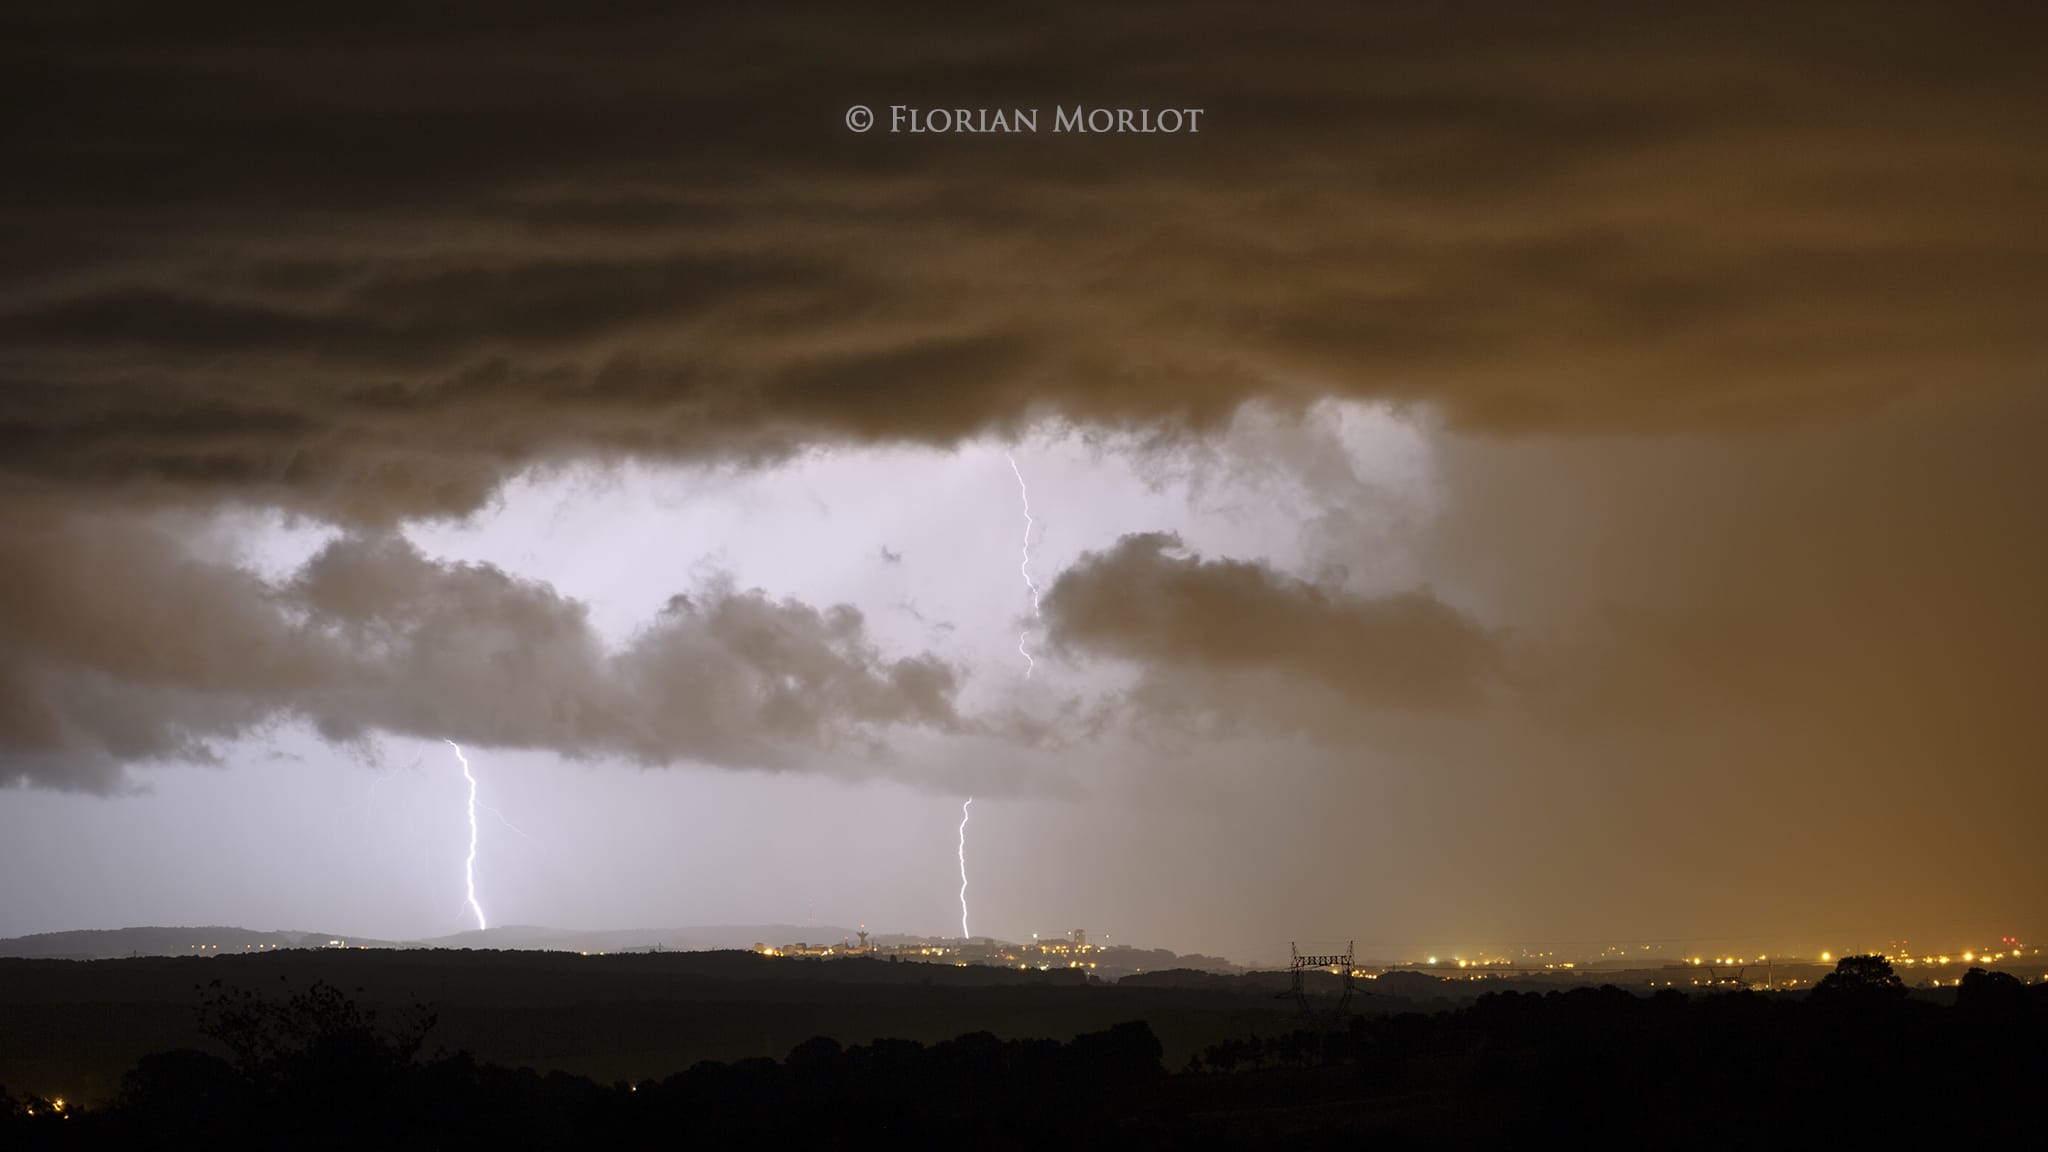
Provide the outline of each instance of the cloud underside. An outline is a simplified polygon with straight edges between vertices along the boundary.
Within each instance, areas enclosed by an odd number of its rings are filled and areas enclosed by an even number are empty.
[[[408,8],[297,6],[264,14],[18,5],[0,42],[0,106],[12,151],[0,184],[0,472],[36,484],[280,504],[362,523],[469,510],[524,466],[592,455],[767,460],[815,443],[950,442],[1043,418],[1171,433],[1215,427],[1249,398],[1291,404],[1335,394],[1432,406],[1463,429],[1632,432],[1741,427],[1867,407],[1939,377],[2011,381],[2037,365],[2034,320],[2019,302],[2041,261],[2045,161],[2028,127],[2033,63],[2006,20],[1950,10],[1805,7],[1761,27],[1704,12],[1319,4],[1277,18],[1219,7],[1033,9],[970,28],[823,4],[792,14],[703,5],[529,12],[484,23]],[[854,102],[926,106],[1185,105],[1209,110],[1196,137],[945,138],[848,133],[840,115]]]
[[[1340,703],[1347,714],[1410,711],[1433,713],[1475,708],[1499,685],[1504,663],[1498,639],[1424,590],[1385,597],[1362,597],[1286,576],[1263,564],[1190,555],[1172,534],[1125,535],[1112,549],[1086,555],[1059,576],[1044,599],[1050,642],[1065,655],[1114,659],[1138,667],[1142,678],[1127,698],[1146,718],[1222,730],[1300,715],[1301,709],[1275,708],[1274,694],[1320,693]]]
[[[675,599],[621,649],[608,650],[593,632],[582,604],[488,566],[436,563],[396,537],[341,538],[285,581],[268,584],[243,569],[201,558],[152,526],[72,523],[0,537],[5,611],[0,617],[0,779],[58,788],[117,792],[129,782],[123,765],[150,760],[209,760],[218,744],[296,720],[337,741],[394,733],[661,765],[681,762],[864,774],[889,771],[885,734],[898,728],[957,731],[955,669],[931,656],[885,659],[869,641],[859,612],[845,606],[823,611],[715,582]]]

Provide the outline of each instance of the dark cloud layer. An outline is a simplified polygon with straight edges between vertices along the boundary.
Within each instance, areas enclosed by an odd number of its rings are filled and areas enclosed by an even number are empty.
[[[1245,678],[1273,677],[1300,690],[1315,686],[1339,696],[1347,710],[1439,710],[1475,706],[1499,677],[1503,662],[1494,637],[1425,591],[1369,599],[1288,577],[1262,564],[1186,554],[1178,538],[1164,533],[1126,536],[1107,552],[1088,554],[1060,575],[1043,600],[1051,643],[1068,654],[1112,657],[1137,664],[1147,676],[1133,699],[1170,710],[1184,723],[1189,712],[1250,713],[1257,707]]]
[[[457,5],[150,5],[12,5],[0,43],[0,126],[11,147],[0,185],[0,470],[22,479],[284,504],[362,521],[467,510],[523,464],[594,454],[761,457],[817,441],[941,443],[1040,417],[1165,429],[1212,426],[1247,399],[1343,394],[1433,405],[1468,430],[1634,431],[1746,426],[1864,407],[1955,373],[2010,382],[2038,367],[2030,288],[2044,254],[2032,10],[2010,5],[1697,6],[1318,4],[1274,14],[1227,5],[1054,5],[964,17],[913,6],[539,5],[510,12]],[[928,106],[1181,105],[1208,109],[1200,136],[941,138],[849,133],[840,118],[853,102]]]
[[[125,784],[124,764],[141,760],[209,759],[215,743],[301,719],[336,741],[387,731],[491,746],[551,749],[569,757],[615,756],[653,765],[692,761],[732,766],[863,773],[886,768],[882,737],[894,728],[957,731],[955,669],[931,656],[885,659],[874,649],[859,613],[845,605],[825,611],[716,583],[678,597],[620,651],[604,647],[578,602],[488,566],[438,563],[393,537],[344,538],[328,545],[287,581],[274,584],[183,545],[160,526],[65,519],[0,535],[0,781],[111,792]]]

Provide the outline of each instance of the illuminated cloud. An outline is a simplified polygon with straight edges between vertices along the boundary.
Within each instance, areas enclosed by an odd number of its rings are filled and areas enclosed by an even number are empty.
[[[933,656],[886,659],[870,644],[861,615],[846,605],[824,611],[713,581],[675,599],[621,650],[606,650],[577,602],[488,566],[436,563],[395,537],[342,538],[279,585],[187,549],[170,533],[149,525],[61,522],[8,535],[0,626],[8,654],[0,667],[0,772],[7,780],[57,788],[114,791],[125,785],[124,763],[164,759],[209,760],[218,742],[303,719],[334,740],[350,740],[380,732],[455,739],[467,745],[550,749],[572,758],[613,756],[655,765],[689,761],[739,767],[870,773],[888,770],[879,736],[896,727],[955,730],[956,669]]]

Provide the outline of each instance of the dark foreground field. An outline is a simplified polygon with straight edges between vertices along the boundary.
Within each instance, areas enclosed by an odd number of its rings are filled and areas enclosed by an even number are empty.
[[[143,1055],[204,1042],[195,1010],[210,982],[262,992],[302,990],[321,980],[387,1016],[424,1001],[438,1016],[425,1050],[469,1051],[480,1060],[586,1076],[604,1083],[657,1078],[702,1061],[784,1056],[798,1043],[821,1034],[851,1045],[888,1037],[933,1043],[980,1030],[1004,1037],[1065,1039],[1133,1019],[1149,1020],[1175,1066],[1219,1039],[1289,1028],[1295,1009],[1272,995],[1275,984],[1200,975],[1091,983],[1082,974],[851,959],[826,962],[770,959],[741,951],[586,956],[562,952],[310,949],[214,959],[146,958],[86,962],[0,959],[0,1085],[91,1102],[112,1099],[125,1072]]]
[[[0,1147],[64,1147],[223,1139],[305,1147],[642,1147],[838,1138],[963,1140],[996,1148],[1050,1142],[1149,1147],[1261,1146],[1289,1136],[1330,1135],[1463,1145],[1533,1134],[1679,1148],[1940,1139],[2013,1133],[2027,1140],[2048,1064],[2048,988],[1977,971],[1945,1003],[1909,997],[1880,963],[1849,962],[1810,997],[1745,993],[1643,995],[1611,988],[1495,993],[1428,1012],[1381,995],[1356,1015],[1306,1022],[1257,981],[1090,983],[1056,974],[868,962],[780,964],[739,953],[590,958],[536,953],[304,953],[211,961],[0,962],[0,1123]]]

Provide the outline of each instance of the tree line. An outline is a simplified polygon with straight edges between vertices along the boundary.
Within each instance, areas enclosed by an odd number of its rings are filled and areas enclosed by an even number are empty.
[[[1086,1133],[1083,1142],[1145,1147],[1257,1145],[1302,1132],[1340,1132],[1402,1139],[1475,1141],[1534,1134],[1700,1148],[1739,1138],[1840,1140],[1853,1135],[1934,1138],[2023,1120],[2048,1070],[2048,989],[1977,968],[1964,977],[1951,1007],[1912,997],[1880,957],[1848,957],[1806,997],[1747,993],[1641,995],[1609,987],[1543,993],[1495,992],[1458,1011],[1358,1015],[1345,1022],[1215,1043],[1170,1076],[1152,1028],[1135,1020],[1064,1042],[973,1033],[932,1045],[893,1039],[849,1046],[822,1036],[801,1043],[784,1058],[705,1062],[659,1080],[603,1085],[583,1076],[482,1063],[466,1052],[424,1054],[436,1017],[423,1003],[385,1018],[327,982],[270,996],[216,982],[202,989],[197,1012],[211,1047],[150,1054],[125,1075],[118,1098],[92,1108],[0,1091],[0,1146],[31,1148],[248,1139],[262,1146],[436,1148],[500,1143],[518,1147],[672,1147],[678,1142],[949,1139],[998,1148]]]

